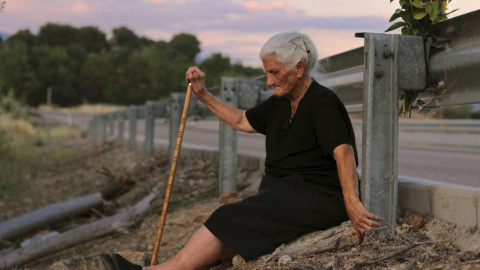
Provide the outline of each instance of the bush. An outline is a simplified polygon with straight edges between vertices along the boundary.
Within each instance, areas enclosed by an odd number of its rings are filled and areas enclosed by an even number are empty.
[[[445,107],[442,109],[443,113],[443,117],[446,119],[470,119],[473,110],[473,106],[469,105],[464,105],[462,106],[451,106]]]

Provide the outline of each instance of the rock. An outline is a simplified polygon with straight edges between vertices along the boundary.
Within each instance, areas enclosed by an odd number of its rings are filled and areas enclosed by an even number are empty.
[[[246,262],[241,256],[237,255],[233,258],[232,262],[233,266],[240,266],[246,264]]]
[[[410,232],[410,231],[412,227],[412,226],[405,223],[404,222],[401,226],[401,232],[405,234],[409,232]]]
[[[279,258],[278,263],[278,265],[281,265],[279,266],[287,264],[292,261],[292,258],[288,255],[283,255],[283,256]]]
[[[410,219],[410,224],[414,230],[418,230],[424,227],[425,223],[424,218],[417,215],[413,215]]]
[[[200,160],[197,161],[197,165],[196,166],[198,171],[204,170],[205,166],[205,161],[204,161],[200,159]]]
[[[335,269],[336,267],[336,262],[337,261],[333,260],[324,265],[325,269]]]
[[[460,261],[459,257],[455,256],[449,256],[447,260],[447,263],[456,263]]]
[[[225,204],[234,203],[238,201],[238,194],[234,192],[226,192],[222,194],[221,193],[220,202],[221,204]]]
[[[63,262],[59,261],[60,262],[56,262],[51,265],[48,269],[49,270],[69,270],[69,266],[68,268]]]

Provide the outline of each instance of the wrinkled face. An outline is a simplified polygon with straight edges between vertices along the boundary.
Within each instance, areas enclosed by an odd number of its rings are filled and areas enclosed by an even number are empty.
[[[273,94],[279,97],[283,96],[287,96],[297,87],[298,81],[297,75],[294,68],[290,69],[286,66],[278,62],[276,54],[268,54],[262,59],[263,63],[264,69],[267,74],[267,86],[274,86]]]

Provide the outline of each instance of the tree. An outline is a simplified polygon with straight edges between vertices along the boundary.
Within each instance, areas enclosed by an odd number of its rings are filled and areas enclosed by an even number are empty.
[[[78,42],[79,30],[76,28],[69,25],[64,25],[51,23],[47,23],[47,24],[41,27],[37,36],[37,38],[39,45],[45,45],[54,47],[55,46],[65,47],[69,45],[74,44]]]
[[[98,53],[102,51],[106,51],[108,48],[108,44],[106,38],[106,34],[98,29],[97,27],[89,26],[81,27],[78,32],[78,36],[77,38],[80,45],[84,48],[87,53]]]
[[[230,57],[225,57],[220,53],[213,53],[200,64],[199,68],[206,73],[207,79],[207,83],[208,83],[207,87],[217,86],[221,84],[221,76],[226,72],[230,71],[232,68],[230,62]]]
[[[200,51],[200,43],[194,35],[183,33],[174,36],[169,43],[170,52],[172,53],[174,57],[178,55],[182,55],[186,57],[186,60],[190,62],[190,63],[194,63],[196,57]]]
[[[34,69],[41,83],[41,87],[38,90],[45,98],[48,87],[52,87],[52,102],[61,106],[70,106],[78,104],[81,102],[81,98],[75,88],[75,79],[76,75],[75,68],[75,64],[69,56],[67,49],[59,47],[38,46],[40,47],[34,47],[32,51],[32,56],[34,59]]]
[[[113,45],[130,51],[139,48],[140,44],[140,40],[138,36],[131,30],[125,26],[113,29],[113,34],[112,39],[111,41]]]
[[[22,42],[24,43],[30,48],[34,45],[35,41],[35,36],[31,33],[29,29],[24,29],[26,30],[21,30],[16,33],[8,38],[6,42],[9,43],[18,42]]]
[[[32,102],[36,94],[34,90],[38,87],[40,83],[37,78],[29,62],[29,57],[28,48],[25,43],[17,41],[18,42],[9,42],[8,46],[3,46],[0,52],[0,77],[0,94],[5,95],[9,92],[12,91],[15,97],[27,102],[31,105],[38,105],[38,103]]]
[[[112,66],[107,57],[105,53],[97,54],[93,53],[88,56],[87,60],[83,66],[81,71],[80,80],[81,98],[84,102],[87,101],[90,103],[97,103],[105,101],[104,92],[107,88],[110,82],[109,78],[113,71]]]

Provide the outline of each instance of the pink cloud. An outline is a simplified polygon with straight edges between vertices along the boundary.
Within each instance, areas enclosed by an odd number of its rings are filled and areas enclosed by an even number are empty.
[[[73,6],[72,11],[77,14],[87,14],[91,12],[92,11],[90,7],[85,3],[83,1],[79,1]]]
[[[243,3],[246,8],[250,10],[259,11],[265,11],[278,9],[283,10],[289,13],[295,13],[296,11],[295,9],[286,5],[280,1],[271,1],[267,3],[261,3],[258,1],[252,0],[248,0],[250,1],[246,1]]]
[[[144,0],[144,2],[156,4],[167,3],[171,1],[167,0]]]

